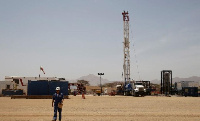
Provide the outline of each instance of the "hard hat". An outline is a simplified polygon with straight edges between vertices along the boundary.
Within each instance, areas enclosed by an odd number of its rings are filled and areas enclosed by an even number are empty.
[[[61,89],[60,88],[60,87],[56,87],[56,91]]]

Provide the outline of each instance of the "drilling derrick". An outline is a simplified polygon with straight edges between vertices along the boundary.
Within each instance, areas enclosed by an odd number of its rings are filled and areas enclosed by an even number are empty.
[[[128,83],[126,82],[130,83],[130,56],[129,52],[130,54],[129,46],[130,42],[129,41],[129,19],[128,10],[126,13],[125,11],[121,14],[123,15],[124,29],[124,40],[123,44],[124,48],[124,63],[123,67],[124,71],[124,75],[125,85]]]

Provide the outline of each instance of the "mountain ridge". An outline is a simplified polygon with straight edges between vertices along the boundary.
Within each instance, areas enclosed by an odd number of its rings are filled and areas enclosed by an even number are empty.
[[[172,78],[172,83],[183,81],[190,81],[199,82],[200,84],[200,77],[196,76],[192,76],[187,78],[176,77]],[[151,83],[160,84],[160,80],[156,79],[152,80],[151,79]]]
[[[100,85],[100,76],[97,76],[93,74],[91,74],[84,76],[80,77],[77,79],[73,80],[69,80],[69,82],[74,83],[78,81],[79,80],[84,80],[89,81],[90,85],[92,86],[96,86]],[[101,84],[109,83],[113,83],[107,79],[105,79],[101,77]]]
[[[90,85],[92,86],[96,86],[100,85],[100,77],[93,74],[88,74],[90,75],[83,76],[78,78],[74,80],[69,80],[70,83],[74,83],[78,81],[76,80],[84,80],[89,81]],[[196,76],[192,76],[187,78],[176,77],[172,78],[172,81],[173,83],[183,81],[190,81],[199,82],[200,84],[200,77]],[[101,84],[110,83],[114,82],[115,81],[110,81],[107,79],[105,79],[101,77]],[[156,84],[160,84],[160,79],[153,79],[155,80],[151,80],[150,82]],[[121,82],[120,80],[119,82]]]

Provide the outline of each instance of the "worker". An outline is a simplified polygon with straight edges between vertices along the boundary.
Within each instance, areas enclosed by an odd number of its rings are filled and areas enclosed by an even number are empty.
[[[82,99],[85,99],[85,95],[84,94],[86,90],[85,86],[82,84],[81,83],[81,87]]]
[[[18,86],[16,82],[14,81],[12,81],[13,89],[13,90],[17,90],[17,86]]]
[[[52,107],[54,107],[54,113],[53,120],[51,121],[56,121],[57,119],[57,110],[59,113],[59,121],[61,121],[61,117],[62,107],[64,99],[63,95],[60,91],[60,87],[56,87],[56,92],[53,96],[52,103]]]

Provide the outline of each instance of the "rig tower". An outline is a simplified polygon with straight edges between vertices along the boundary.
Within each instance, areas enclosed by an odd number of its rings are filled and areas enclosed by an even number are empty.
[[[130,45],[129,38],[129,19],[128,10],[126,13],[125,11],[121,14],[123,15],[124,29],[124,40],[123,44],[124,48],[123,47],[124,51],[124,62],[123,66],[124,72],[124,77],[125,85],[128,83],[126,82],[130,83],[130,56],[129,52],[130,54],[129,43]]]
[[[161,73],[161,94],[165,94],[167,97],[170,93],[172,96],[172,70],[162,70]]]

